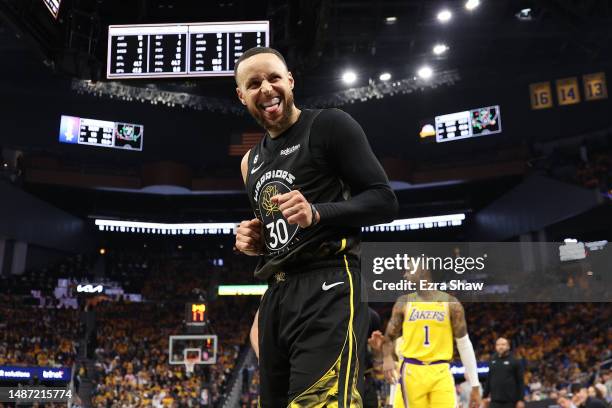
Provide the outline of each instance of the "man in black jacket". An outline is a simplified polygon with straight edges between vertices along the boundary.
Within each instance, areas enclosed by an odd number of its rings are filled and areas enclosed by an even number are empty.
[[[490,403],[489,408],[513,408],[517,407],[517,403],[523,399],[524,386],[523,373],[523,368],[520,362],[510,354],[510,346],[509,341],[505,338],[501,337],[495,342],[496,353],[491,360],[489,366],[489,372],[484,386],[483,395]]]

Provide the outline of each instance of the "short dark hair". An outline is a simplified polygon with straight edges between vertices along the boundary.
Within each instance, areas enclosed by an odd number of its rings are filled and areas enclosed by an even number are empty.
[[[572,394],[576,394],[580,392],[583,388],[585,388],[587,387],[580,383],[574,383],[570,385],[570,391]]]
[[[257,46],[259,47],[254,47],[249,49],[242,54],[236,62],[234,72],[234,76],[237,83],[237,73],[239,65],[241,62],[255,55],[260,54],[267,53],[272,54],[278,57],[283,63],[288,70],[288,66],[282,54],[278,50],[268,47],[261,47]]]

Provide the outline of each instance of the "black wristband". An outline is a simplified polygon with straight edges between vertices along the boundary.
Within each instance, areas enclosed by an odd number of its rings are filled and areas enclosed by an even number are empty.
[[[311,208],[312,216],[310,227],[317,225],[318,222],[316,218],[318,212],[314,204],[310,204]]]

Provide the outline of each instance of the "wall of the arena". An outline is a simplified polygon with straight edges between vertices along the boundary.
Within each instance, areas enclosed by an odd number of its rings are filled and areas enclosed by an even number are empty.
[[[92,231],[85,221],[56,208],[18,188],[6,183],[0,182],[0,197],[2,197],[2,207],[0,213],[0,236],[19,242],[36,245],[48,248],[72,253],[88,251],[94,247],[94,240]]]
[[[35,270],[51,266],[66,258],[68,252],[43,247],[36,245],[29,245],[27,255],[25,269],[28,270]]]
[[[528,178],[523,182],[476,214],[470,233],[475,240],[498,241],[506,240],[519,235],[543,229],[547,226],[582,213],[602,203],[603,199],[597,191],[584,188],[555,180],[544,176],[535,175]]]

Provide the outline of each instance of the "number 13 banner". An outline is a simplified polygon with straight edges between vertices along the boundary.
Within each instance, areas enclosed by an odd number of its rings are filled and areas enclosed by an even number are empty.
[[[598,73],[589,74],[583,76],[583,79],[585,98],[586,101],[598,100],[607,98],[608,96],[605,73],[603,71]]]

